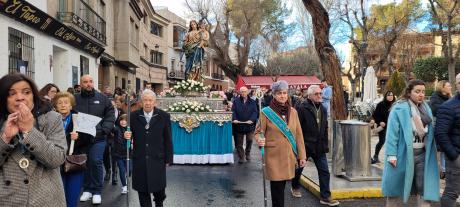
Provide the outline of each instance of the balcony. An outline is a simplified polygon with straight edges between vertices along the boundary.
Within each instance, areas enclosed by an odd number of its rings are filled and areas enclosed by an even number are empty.
[[[183,79],[181,80],[185,79],[185,72],[183,71],[177,70],[173,70],[175,71],[170,71],[168,74],[168,78],[171,79]]]
[[[214,79],[223,80],[224,80],[224,75],[222,74],[214,73],[213,72],[211,77]]]
[[[57,15],[58,20],[69,24],[69,26],[76,27],[85,32],[102,43],[106,45],[106,23],[104,19],[100,16],[86,3],[82,0],[68,0],[65,5],[60,5],[60,11]]]

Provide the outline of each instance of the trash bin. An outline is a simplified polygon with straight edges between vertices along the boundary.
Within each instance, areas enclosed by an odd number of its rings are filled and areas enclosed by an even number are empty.
[[[371,132],[368,123],[356,120],[345,120],[343,121],[338,121],[334,126],[336,129],[333,151],[335,153],[333,163],[337,166],[333,167],[333,173],[336,175],[343,175],[348,181],[354,181],[381,180],[380,176],[373,176],[371,169]]]

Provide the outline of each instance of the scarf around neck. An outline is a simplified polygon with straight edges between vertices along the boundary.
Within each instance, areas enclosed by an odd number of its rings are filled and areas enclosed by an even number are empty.
[[[287,124],[289,123],[290,111],[290,106],[289,102],[287,102],[283,105],[274,98],[273,98],[271,102],[270,103],[269,107],[274,111],[281,117],[285,116],[285,120]]]
[[[423,105],[423,103],[418,106],[410,100],[409,101],[409,102],[411,110],[412,120],[413,132],[415,136],[415,141],[413,142],[424,142],[424,138],[425,136],[428,132],[428,124],[431,123],[432,119],[431,119]]]

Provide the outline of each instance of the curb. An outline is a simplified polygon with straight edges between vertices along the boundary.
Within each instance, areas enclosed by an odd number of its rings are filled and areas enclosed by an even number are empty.
[[[383,196],[381,190],[381,188],[367,188],[349,189],[345,188],[343,189],[331,190],[331,195],[332,199],[342,199],[363,198],[382,198]],[[320,196],[320,191],[319,186],[315,183],[309,178],[303,175],[302,175],[300,179],[300,183],[309,191],[317,197],[319,198]]]

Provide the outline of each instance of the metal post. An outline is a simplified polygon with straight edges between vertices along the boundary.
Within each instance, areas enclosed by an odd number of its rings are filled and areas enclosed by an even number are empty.
[[[128,192],[127,191],[126,203],[127,207],[129,207],[130,181],[130,175],[129,177],[130,169],[130,163],[129,165],[130,160],[130,156],[131,140],[133,138],[132,136],[130,140],[129,138],[127,141],[127,149],[126,154],[127,152],[126,165],[126,171],[125,175],[126,179]],[[128,93],[126,97],[127,109],[127,131],[130,132],[131,132],[130,126],[131,106],[130,94],[131,92],[131,84],[128,84],[127,87],[127,93]]]
[[[268,203],[266,188],[265,170],[264,150],[264,147],[261,147],[262,166],[262,176],[263,184],[264,202],[264,207],[267,207],[268,205],[267,201]],[[258,99],[258,103],[260,111],[262,110],[261,105],[261,98],[263,98],[263,94],[260,88],[257,88],[256,91],[256,96]],[[262,139],[265,139],[264,134],[262,133],[259,135],[264,138]],[[259,124],[260,122],[260,115],[259,117]]]

